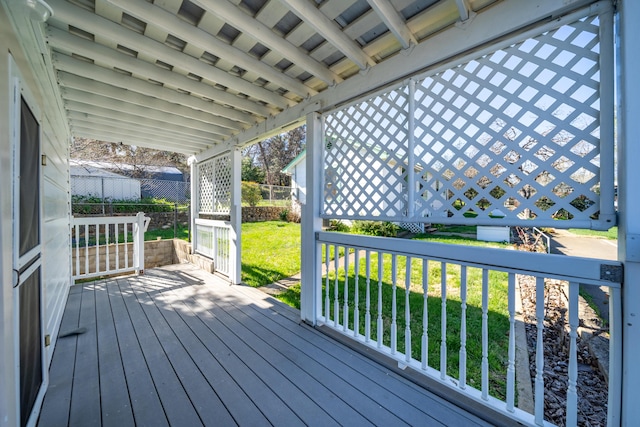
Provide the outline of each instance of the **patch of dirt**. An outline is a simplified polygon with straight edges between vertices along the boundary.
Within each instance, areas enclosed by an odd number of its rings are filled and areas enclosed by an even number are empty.
[[[544,327],[543,331],[544,349],[544,372],[545,419],[559,426],[566,426],[566,400],[568,385],[569,350],[570,342],[568,320],[568,313],[563,292],[566,281],[546,280],[544,296]],[[578,378],[577,384],[578,402],[578,426],[606,426],[608,391],[607,385],[603,376],[597,367],[597,361],[591,355],[586,345],[578,335],[577,344]],[[537,328],[536,313],[536,294],[535,277],[519,275],[518,282],[520,289],[528,345],[531,377],[535,396]]]

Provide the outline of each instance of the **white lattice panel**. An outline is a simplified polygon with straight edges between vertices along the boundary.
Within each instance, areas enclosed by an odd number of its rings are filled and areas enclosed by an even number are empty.
[[[198,202],[199,200],[198,212],[208,214],[214,213],[213,204],[213,161],[209,161],[198,164]]]
[[[231,157],[227,154],[199,164],[199,197],[200,207],[199,212],[209,214],[219,214],[226,215],[230,213],[231,188]]]
[[[407,154],[407,114],[408,96],[404,87],[351,106],[326,117],[324,122],[326,139],[325,150],[325,214],[332,216],[369,217],[396,217],[404,214],[406,188],[406,168],[402,167]]]
[[[556,219],[590,220],[597,217],[600,206],[600,112],[599,17],[589,17],[411,83],[415,88],[413,115],[409,109],[407,85],[325,116],[325,216],[357,218],[407,219],[407,200],[415,200],[413,220],[429,217],[434,222],[469,222],[501,216],[508,221],[533,219],[546,221]],[[413,121],[413,142],[408,139],[409,121]],[[410,186],[406,185],[410,177],[414,178]]]

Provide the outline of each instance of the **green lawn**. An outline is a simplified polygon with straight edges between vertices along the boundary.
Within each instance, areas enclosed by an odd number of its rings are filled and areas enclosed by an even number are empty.
[[[145,232],[145,241],[152,240],[157,240],[158,236],[164,239],[171,239],[176,238],[184,240],[188,240],[189,235],[189,231],[188,226],[184,226],[179,224],[177,228],[177,233],[174,237],[174,228],[172,227],[165,229],[157,229],[149,230]]]
[[[574,234],[579,235],[587,236],[604,238],[614,240],[618,239],[618,226],[610,228],[608,231],[597,231],[586,229],[568,229],[568,231]]]
[[[263,286],[293,275],[300,271],[300,259],[301,233],[300,224],[277,221],[266,221],[268,222],[242,223],[242,282],[248,285],[256,287]]]

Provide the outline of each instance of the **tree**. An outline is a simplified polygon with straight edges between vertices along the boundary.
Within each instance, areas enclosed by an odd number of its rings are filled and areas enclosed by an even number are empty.
[[[263,183],[265,178],[264,171],[259,167],[254,164],[253,158],[249,157],[243,157],[242,160],[241,180],[250,182]]]
[[[306,126],[302,126],[259,142],[247,149],[245,153],[247,157],[251,159],[252,164],[261,169],[264,173],[264,183],[274,185],[281,185],[286,186],[290,185],[290,177],[280,171],[285,167],[297,156],[301,153],[304,148],[306,140]]]

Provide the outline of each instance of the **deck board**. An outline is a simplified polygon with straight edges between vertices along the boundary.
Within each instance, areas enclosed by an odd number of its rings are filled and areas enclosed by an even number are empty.
[[[300,323],[299,313],[257,290],[241,286],[230,286],[214,276],[187,265],[147,270],[145,276],[128,276],[74,287],[70,293],[61,328],[62,332],[80,327],[88,328],[86,334],[59,339],[50,370],[50,385],[43,404],[39,425],[102,425],[106,426],[145,425],[239,425],[243,426],[280,425],[430,425],[488,425],[486,423],[316,330]]]
[[[107,284],[103,282],[95,285],[95,299],[98,346],[98,358],[100,363],[99,378],[102,413],[102,425],[118,427],[133,424],[133,415],[128,393],[127,384],[117,337],[114,320],[107,290]]]

